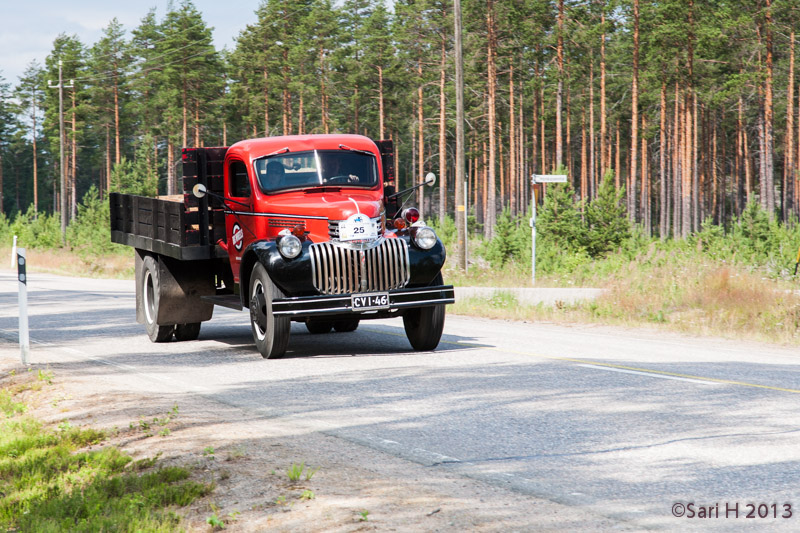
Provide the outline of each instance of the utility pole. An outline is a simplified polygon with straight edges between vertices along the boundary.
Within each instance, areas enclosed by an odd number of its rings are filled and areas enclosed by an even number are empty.
[[[63,88],[74,88],[74,80],[70,80],[70,85],[64,85],[62,78],[62,60],[58,60],[59,74],[59,80],[58,85],[54,85],[48,79],[48,88],[57,88],[59,91],[59,123],[60,145],[60,201],[61,221],[62,243],[66,244],[67,206],[67,198],[66,189],[64,143],[63,97]]]
[[[460,0],[455,0],[454,4],[456,89],[456,147],[455,176],[456,208],[455,219],[457,230],[458,249],[457,247],[459,269],[466,272],[467,268],[467,219],[466,204],[467,200],[464,170],[465,163],[464,140],[464,94],[462,36],[462,16]]]

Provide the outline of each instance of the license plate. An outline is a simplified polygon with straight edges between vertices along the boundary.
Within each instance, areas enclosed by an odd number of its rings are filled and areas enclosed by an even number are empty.
[[[374,309],[381,309],[389,307],[389,297],[388,293],[373,293],[369,294],[359,294],[351,296],[351,305],[353,310]]]

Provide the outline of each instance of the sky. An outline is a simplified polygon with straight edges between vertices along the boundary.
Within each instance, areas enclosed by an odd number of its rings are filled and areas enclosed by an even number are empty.
[[[156,16],[160,21],[167,12],[168,0],[124,0],[120,2],[112,0],[0,0],[0,75],[14,87],[27,67],[35,58],[43,67],[46,56],[52,51],[52,43],[59,34],[76,35],[85,46],[90,46],[99,40],[103,30],[114,17],[129,31],[136,27],[151,8],[156,8]],[[205,23],[213,28],[214,45],[218,49],[233,49],[235,37],[249,24],[256,22],[255,12],[262,0],[193,0],[194,5],[202,13]]]

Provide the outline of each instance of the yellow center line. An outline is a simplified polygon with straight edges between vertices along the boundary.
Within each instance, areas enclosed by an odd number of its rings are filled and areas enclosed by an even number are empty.
[[[608,363],[576,358],[546,355],[480,344],[475,344],[458,341],[454,342],[443,340],[439,343],[462,347],[483,348],[504,353],[510,353],[543,359],[591,365],[601,367],[605,367],[628,370],[646,373],[709,381],[724,384],[784,392],[795,394],[800,394],[800,390],[767,385],[756,384],[747,382],[709,377],[643,368],[618,364]],[[373,332],[402,337],[406,335],[390,332],[369,329]]]

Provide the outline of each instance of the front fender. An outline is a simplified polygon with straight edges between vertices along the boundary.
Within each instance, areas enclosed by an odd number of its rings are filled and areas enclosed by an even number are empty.
[[[242,264],[240,268],[240,292],[243,306],[249,307],[248,295],[250,276],[256,262],[263,264],[273,282],[285,295],[298,296],[312,295],[317,293],[312,284],[311,263],[308,247],[312,244],[308,239],[302,243],[302,251],[296,258],[290,259],[284,258],[277,249],[277,241],[272,238],[252,242],[242,255]]]

